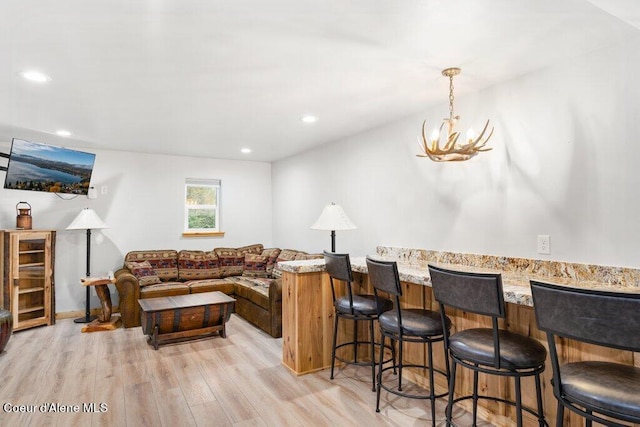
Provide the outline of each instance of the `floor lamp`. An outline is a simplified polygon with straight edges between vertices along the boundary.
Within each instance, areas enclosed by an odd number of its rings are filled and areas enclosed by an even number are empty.
[[[334,203],[330,203],[332,204],[325,206],[320,216],[310,228],[314,230],[320,230],[331,231],[331,252],[335,252],[335,230],[352,230],[357,228],[348,217],[341,206]]]
[[[86,270],[86,276],[90,278],[90,262],[91,232],[92,229],[104,229],[108,227],[98,216],[94,210],[89,208],[86,208],[81,211],[66,229],[69,230],[82,230],[86,229],[87,243]],[[80,318],[74,319],[74,323],[89,323],[98,317],[96,316],[90,316],[90,286],[86,286],[86,305],[85,316]]]

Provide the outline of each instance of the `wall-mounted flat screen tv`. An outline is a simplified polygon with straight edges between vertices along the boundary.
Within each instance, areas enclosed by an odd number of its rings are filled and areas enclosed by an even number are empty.
[[[95,159],[95,154],[72,150],[66,148],[14,138],[12,144],[4,185],[5,189],[25,190],[86,195],[88,191]]]

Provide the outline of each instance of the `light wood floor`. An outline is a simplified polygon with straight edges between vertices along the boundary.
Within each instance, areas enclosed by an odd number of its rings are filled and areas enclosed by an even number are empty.
[[[282,340],[270,337],[234,314],[227,326],[227,339],[218,337],[163,346],[157,351],[147,344],[140,328],[122,329],[106,332],[80,333],[81,326],[68,319],[58,321],[55,326],[43,327],[14,333],[0,359],[0,425],[7,426],[324,426],[404,426],[431,425],[429,401],[405,399],[382,392],[381,413],[375,413],[375,394],[371,389],[369,368],[348,367],[339,371],[334,380],[329,380],[328,370],[297,377],[281,364]],[[68,406],[79,405],[80,412],[41,413],[39,405],[52,403]],[[35,413],[6,412],[8,405],[36,405]],[[471,425],[469,415],[460,410],[454,412],[458,426]],[[444,402],[437,404],[438,425],[443,425]],[[83,412],[83,404],[96,403],[95,412]],[[106,405],[106,412],[99,412],[101,403]]]

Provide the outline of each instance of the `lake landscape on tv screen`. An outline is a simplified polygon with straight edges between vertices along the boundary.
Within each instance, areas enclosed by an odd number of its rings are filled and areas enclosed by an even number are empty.
[[[95,154],[83,152],[45,144],[20,140],[14,137],[4,187],[8,189],[28,190],[61,193],[80,194],[87,195],[95,158]]]

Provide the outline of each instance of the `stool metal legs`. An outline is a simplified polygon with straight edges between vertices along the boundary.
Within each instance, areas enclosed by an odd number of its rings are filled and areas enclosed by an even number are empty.
[[[334,322],[334,327],[332,344],[331,367],[330,379],[334,379],[335,363],[336,359],[346,363],[350,363],[360,365],[371,365],[372,391],[376,392],[376,373],[375,348],[376,346],[374,332],[374,318],[357,318],[359,319],[335,315]],[[338,327],[338,322],[340,317],[347,319],[353,320],[353,341],[340,344],[339,346],[337,343]],[[367,321],[369,324],[369,328],[370,340],[367,342],[358,340],[358,321]],[[366,343],[370,345],[370,363],[358,362],[358,345]],[[353,361],[348,361],[336,356],[337,349],[348,345],[353,345]],[[384,354],[384,344],[381,348],[381,354]],[[395,353],[392,349],[393,357],[395,361]]]
[[[453,405],[461,400],[472,399],[473,404],[472,408],[473,426],[477,426],[477,405],[479,399],[491,400],[515,406],[516,412],[516,426],[521,427],[523,424],[522,412],[526,411],[537,417],[540,426],[549,426],[544,419],[540,373],[544,370],[544,366],[538,368],[527,372],[492,371],[476,364],[469,364],[452,357],[452,363],[449,380],[449,398],[446,410],[446,426],[452,426],[452,413]],[[509,378],[514,377],[515,397],[515,401],[511,401],[496,397],[478,395],[478,378],[480,372]],[[455,398],[455,385],[457,366],[458,364],[473,370],[473,389],[471,395]],[[534,376],[536,389],[537,408],[537,412],[522,405],[521,378],[530,376]],[[558,404],[557,417],[557,426],[562,426],[563,409],[562,405]]]
[[[440,394],[436,394],[434,377],[436,373],[443,375],[448,381],[450,373],[450,366],[445,352],[445,371],[433,367],[433,342],[439,342],[443,339],[429,340],[407,340],[395,339],[389,337],[391,341],[392,357],[393,366],[383,367],[384,363],[383,351],[380,352],[378,365],[377,380],[376,412],[380,412],[380,400],[382,388],[390,393],[409,398],[428,399],[431,404],[432,425],[435,426],[436,418],[436,398],[447,396],[447,392]],[[409,367],[427,369],[429,374],[429,394],[420,395],[406,393],[402,392],[402,372],[405,367]],[[403,358],[403,342],[409,342],[427,344],[427,348],[428,366],[409,364],[405,365]],[[382,379],[383,372],[392,369],[396,374],[396,367],[398,376],[398,385],[397,390],[383,384]],[[381,348],[385,348],[387,335],[382,334],[382,339]],[[398,348],[398,358],[396,362],[394,350],[397,342]]]

